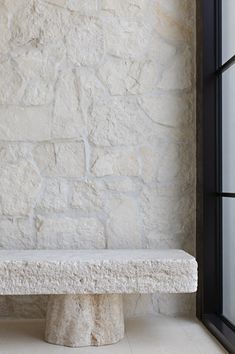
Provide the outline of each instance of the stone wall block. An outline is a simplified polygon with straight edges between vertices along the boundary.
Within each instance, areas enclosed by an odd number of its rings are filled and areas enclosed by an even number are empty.
[[[113,58],[107,62],[102,65],[99,71],[100,76],[102,80],[107,86],[109,90],[112,95],[142,94],[151,92],[156,90],[158,81],[159,81],[162,70],[158,63],[148,59],[141,61],[136,61]]]
[[[29,161],[21,160],[14,164],[6,164],[0,168],[0,197],[1,213],[5,215],[28,215],[33,208],[38,195],[41,188],[41,178],[35,166],[28,162]]]
[[[43,192],[41,198],[37,204],[36,207],[40,210],[42,210],[48,212],[52,211],[56,212],[66,210],[68,207],[68,199],[69,187],[67,181],[65,180],[47,179],[46,181],[45,179],[45,184]]]
[[[144,21],[137,19],[128,20],[124,18],[118,17],[110,17],[106,19],[104,28],[106,37],[107,52],[111,55],[117,57],[128,59],[139,59],[146,55],[148,50],[148,45],[150,40],[152,28],[147,21]]]
[[[74,183],[72,190],[72,194],[71,205],[72,207],[81,211],[88,212],[97,212],[102,211],[104,204],[104,198],[105,200],[104,192],[104,188],[101,183],[91,180],[87,180],[83,181],[78,181]]]
[[[195,29],[194,25],[195,21],[195,2],[186,0],[166,0],[168,1],[160,0],[156,1],[155,13],[157,20],[157,27],[159,32],[165,39],[177,41],[179,40],[184,41],[190,41],[195,33]]]
[[[10,48],[9,47],[9,41],[11,37],[11,35],[9,23],[9,15],[5,7],[1,4],[0,5],[0,31],[1,35],[0,52],[0,59],[5,56],[8,52]]]
[[[40,144],[36,146],[33,153],[35,161],[37,164],[42,175],[50,177],[79,177],[85,175],[85,159],[84,144],[81,142],[66,142],[62,143],[50,143]]]
[[[82,112],[81,105],[81,89],[79,81],[74,70],[64,70],[61,74],[56,87],[55,96],[56,94],[54,105],[53,115],[52,136],[55,138],[78,138],[82,136],[84,131],[85,125]]]
[[[105,242],[104,226],[98,219],[85,217],[75,218],[66,217],[60,218],[59,217],[55,218],[44,217],[38,216],[36,220],[37,238],[37,247],[41,249],[80,249],[105,248]]]
[[[101,0],[101,4],[100,7],[104,14],[108,15],[112,14],[118,17],[124,17],[131,18],[142,17],[147,14],[148,11],[150,7],[149,1],[143,0],[119,0],[118,2],[114,0]]]
[[[104,39],[103,32],[102,23],[99,19],[92,17],[81,17],[75,13],[71,15],[70,20],[71,26],[66,37],[66,44],[67,48],[68,56],[72,63],[76,65],[81,65],[89,66],[98,65],[102,59],[104,54]]]
[[[7,106],[0,106],[0,140],[5,141],[42,141],[47,140],[51,138],[51,129],[52,115],[51,108],[47,106],[39,107],[23,107],[12,105]]]
[[[142,244],[141,235],[141,229],[140,220],[137,203],[135,199],[126,197],[122,197],[118,198],[114,198],[109,201],[108,208],[110,210],[109,217],[107,221],[107,242],[109,248],[119,248],[123,249],[128,248],[141,248]]]
[[[116,150],[98,149],[94,149],[91,160],[91,171],[95,176],[100,177],[116,175],[119,176],[139,176],[139,163],[137,155],[134,150]]]
[[[193,72],[192,61],[193,61],[191,49],[187,46],[186,48],[182,50],[177,54],[175,59],[169,67],[163,73],[162,78],[158,86],[162,89],[167,90],[175,90],[180,89],[178,90],[189,89],[192,85],[192,76]]]
[[[3,249],[34,249],[36,246],[36,236],[34,226],[32,221],[28,218],[0,218],[0,248]]]
[[[131,98],[123,99],[125,98],[114,97],[105,102],[103,97],[101,100],[93,101],[88,118],[89,140],[97,146],[112,146],[133,145],[137,145],[145,141],[147,137],[153,134],[153,125],[146,115],[140,108],[136,100]]]

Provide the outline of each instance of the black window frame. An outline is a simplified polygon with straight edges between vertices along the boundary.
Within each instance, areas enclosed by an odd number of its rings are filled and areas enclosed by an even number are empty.
[[[221,0],[198,0],[197,5],[197,117],[197,257],[199,268],[199,285],[197,297],[197,316],[210,331],[230,353],[235,354],[235,328],[222,314],[223,293],[222,288],[222,197],[235,197],[232,193],[222,193],[221,181],[222,171],[221,161],[222,153],[222,108],[221,79],[222,73],[235,63],[235,55],[222,66],[221,59]]]

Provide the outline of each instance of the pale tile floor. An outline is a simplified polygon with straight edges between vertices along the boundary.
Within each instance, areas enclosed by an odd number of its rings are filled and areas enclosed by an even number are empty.
[[[182,318],[175,318],[159,316],[149,316],[147,317],[140,317],[128,320],[126,324],[126,337],[120,342],[114,345],[96,348],[90,347],[76,349],[47,344],[43,341],[44,325],[44,321],[40,320],[0,320],[0,354],[51,354],[55,353],[62,354],[74,353],[83,354],[212,354],[227,353],[211,335],[201,326],[197,320]]]

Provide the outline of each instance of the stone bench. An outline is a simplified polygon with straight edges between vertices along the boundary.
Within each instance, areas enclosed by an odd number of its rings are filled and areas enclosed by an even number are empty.
[[[180,250],[47,250],[8,251],[9,250],[0,251],[0,295],[31,295],[45,294],[50,295],[47,310],[45,340],[51,343],[74,347],[93,345],[103,345],[118,342],[124,335],[124,323],[122,303],[122,294],[163,292],[168,293],[184,293],[195,292],[197,288],[197,264],[195,258]]]

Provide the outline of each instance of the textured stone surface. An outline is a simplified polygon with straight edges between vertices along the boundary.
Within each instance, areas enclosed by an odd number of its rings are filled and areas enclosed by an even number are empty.
[[[65,8],[66,9],[68,9],[72,11],[76,11],[80,14],[85,15],[90,14],[94,14],[97,10],[98,4],[98,0],[92,0],[88,1],[84,0],[42,0],[46,3],[50,3],[50,4]]]
[[[51,135],[51,123],[52,119],[51,112],[50,108],[46,106],[40,107],[29,107],[25,108],[11,105],[9,106],[0,106],[0,140],[7,141],[39,141],[46,140],[50,139]]]
[[[148,44],[150,39],[151,33],[151,28],[147,22],[139,21],[135,19],[127,20],[120,17],[111,17],[106,21],[104,29],[106,35],[107,51],[108,53],[114,56],[133,60],[140,59],[143,55],[147,53],[148,49]]]
[[[185,89],[189,88],[192,84],[192,59],[191,55],[192,55],[190,50],[187,46],[181,53],[177,55],[174,61],[170,67],[163,72],[162,79],[158,85],[161,89],[168,90],[181,89]]]
[[[30,211],[40,190],[41,184],[41,179],[39,175],[38,170],[31,164],[26,161],[22,160],[17,163],[13,164],[8,164],[0,167],[0,198],[1,212],[6,215],[27,215]]]
[[[75,14],[70,17],[71,24],[71,28],[68,33],[66,40],[69,58],[76,66],[81,64],[89,66],[96,65],[101,61],[103,55],[104,49],[104,43],[102,27],[102,23],[97,19],[92,17],[84,18]]]
[[[117,16],[126,17],[131,17],[142,16],[146,14],[146,12],[145,12],[149,7],[149,2],[145,0],[121,0],[117,2],[118,1],[112,0],[101,0],[101,8],[105,13],[109,13],[113,14]]]
[[[139,162],[135,150],[127,150],[129,149],[121,150],[111,150],[95,149],[92,155],[91,164],[91,171],[94,175],[99,177],[104,176],[116,175],[135,176],[139,176]]]
[[[8,142],[10,143],[1,142],[0,145],[0,164],[1,168],[3,168],[9,165],[13,165],[19,162],[20,161],[26,161],[30,162],[32,144],[30,143],[26,143]]]
[[[75,209],[84,212],[94,213],[95,212],[101,214],[104,212],[111,216],[112,212],[114,213],[112,216],[114,221],[116,218],[114,217],[117,206],[125,205],[126,200],[127,202],[126,208],[128,209],[128,200],[133,206],[133,214],[136,215],[137,213],[137,206],[135,202],[135,198],[130,198],[122,194],[125,193],[137,193],[140,189],[142,185],[138,182],[137,178],[129,178],[121,176],[119,178],[115,176],[109,176],[105,179],[87,179],[80,181],[75,182],[72,187],[72,191],[71,206]],[[128,242],[128,237],[132,238],[132,236],[135,237],[136,233],[134,233],[128,236],[126,242]],[[125,228],[125,224],[123,221],[120,226],[121,227]],[[116,213],[116,217],[118,217],[118,213]]]
[[[195,4],[193,1],[183,0],[156,0],[156,7],[157,27],[160,34],[169,40],[190,40],[193,36],[195,34],[194,30],[195,14]]]
[[[36,245],[36,235],[35,235],[32,221],[28,218],[19,218],[15,219],[9,218],[0,219],[0,249],[34,249]]]
[[[115,343],[122,339],[124,336],[124,322],[122,300],[122,296],[117,294],[112,294],[110,295],[58,295],[50,296],[47,313],[46,322],[46,328],[45,339],[50,343],[74,347],[79,347],[92,345],[97,346]]]
[[[41,217],[39,216],[36,221],[37,235],[37,247],[45,249],[60,249],[82,248],[86,249],[99,248],[105,248],[105,243],[104,226],[98,219],[90,217],[71,218],[67,217],[62,218],[56,217],[58,218]]]
[[[93,14],[97,11],[98,7],[98,0],[89,0],[91,1],[83,0],[67,0],[67,5],[69,9],[73,11],[77,11],[82,14]]]
[[[197,264],[195,258],[180,250],[67,250],[69,251],[61,250],[35,250],[33,251],[0,251],[0,276],[2,280],[0,287],[0,294],[74,294],[141,293],[153,293],[157,291],[166,293],[195,292],[197,288]]]
[[[59,211],[66,210],[68,202],[68,185],[66,181],[62,180],[47,179],[45,182],[44,190],[43,191],[42,196],[37,204],[37,209],[49,211]]]
[[[71,70],[65,70],[61,75],[58,81],[56,89],[56,97],[54,107],[54,116],[52,130],[52,136],[56,138],[77,138],[83,134],[84,126],[83,118],[81,109],[80,94],[81,96],[79,83],[75,73]],[[66,97],[66,100],[63,98]]]
[[[85,172],[84,149],[84,144],[81,142],[66,142],[62,143],[49,143],[41,144],[36,147],[34,151],[34,158],[42,174],[46,176],[77,177],[83,176]]]
[[[104,102],[103,100],[94,101],[91,110],[88,121],[89,133],[89,140],[96,145],[101,146],[135,145],[137,145],[145,141],[147,136],[153,134],[152,130],[153,128],[144,112],[139,107],[136,100],[130,98],[126,99],[114,97],[116,98],[110,98],[108,102]]]
[[[195,141],[195,0],[0,0],[0,231],[0,248],[12,249],[49,248],[141,248],[180,248],[195,254]],[[130,309],[127,315],[135,312],[170,313],[190,312],[194,307],[193,296],[187,298],[185,307],[181,295],[167,297],[165,301],[157,295],[131,295],[123,300]],[[47,298],[28,297],[7,297],[0,312],[3,316],[44,317]]]
[[[116,177],[108,178],[104,180],[104,184],[107,189],[111,191],[123,193],[136,193],[140,191],[142,187],[142,185],[138,178],[132,177],[133,178],[122,176],[118,178]]]
[[[111,59],[107,62],[99,69],[99,73],[102,80],[106,84],[110,91],[112,95],[139,94],[147,93],[152,91],[157,88],[158,81],[159,81],[161,72],[161,68],[158,63],[150,60],[134,62],[131,60],[125,60],[115,58]]]
[[[12,61],[7,60],[1,63],[0,64],[0,104],[15,104],[19,101],[22,94],[21,88],[22,86],[22,78],[19,72]]]
[[[154,182],[158,182],[158,187],[155,191],[158,189],[158,194],[165,196],[179,196],[181,191],[182,193],[192,186],[194,179],[194,174],[195,172],[194,167],[191,162],[192,150],[193,148],[190,142],[184,142],[180,141],[174,137],[170,140],[165,140],[158,138],[150,141],[141,147],[140,146],[139,152],[141,159],[141,165],[142,169],[141,174],[145,182],[149,184]]]
[[[138,206],[135,199],[130,197],[123,197],[119,198],[114,198],[109,201],[107,208],[110,210],[107,224],[108,248],[127,248],[131,249],[136,248],[141,248],[142,244],[141,235],[141,230],[140,217],[139,213]]]
[[[56,68],[50,60],[50,58],[39,50],[35,50],[37,51],[27,52],[27,51],[22,53],[15,58],[16,65],[23,80],[23,84],[24,92],[22,98],[22,103],[28,106],[32,105],[35,106],[48,104],[52,102],[53,98],[53,88],[56,78]]]
[[[75,208],[85,212],[96,212],[102,210],[102,209],[104,205],[104,200],[103,189],[100,183],[96,181],[88,180],[84,180],[86,181],[81,181],[75,182],[73,188],[71,204],[73,208]]]
[[[190,112],[193,107],[192,107],[189,96],[184,96],[173,94],[169,95],[167,94],[163,94],[158,96],[154,96],[142,97],[140,100],[140,104],[141,106],[154,123],[168,127],[182,129],[182,134],[186,127],[184,125],[189,122],[191,117]]]
[[[193,199],[191,199],[190,195],[185,196],[183,195],[179,196],[175,196],[159,195],[159,191],[152,189],[147,189],[143,189],[141,201],[140,206],[143,223],[144,227],[148,234],[149,232],[154,230],[159,232],[168,234],[173,233],[181,234],[187,232],[189,238],[191,233],[192,221],[191,217],[194,217]],[[188,217],[185,220],[185,214],[187,210]]]
[[[8,15],[6,10],[2,3],[0,5],[0,31],[1,35],[0,52],[0,57],[7,53],[9,49],[9,41],[11,36],[10,29],[8,23]]]
[[[45,2],[27,0],[29,1],[22,1],[19,5],[19,7],[14,15],[12,33],[12,39],[14,44],[19,45],[30,43],[37,48],[37,44],[48,44],[49,40],[54,41],[62,35],[65,30],[66,25],[64,22],[67,18],[67,14],[59,9],[58,7],[54,7],[49,4]]]

